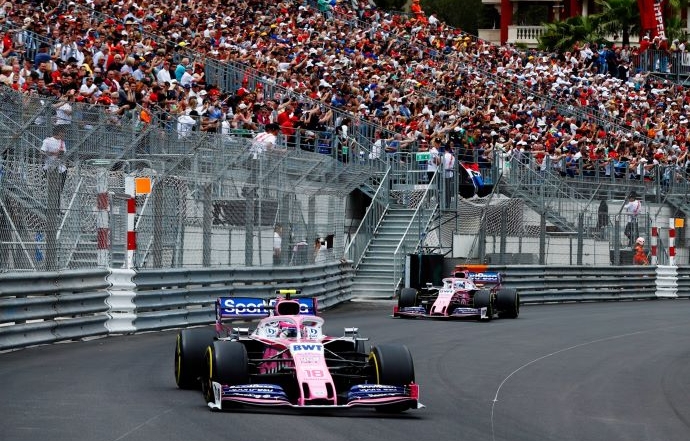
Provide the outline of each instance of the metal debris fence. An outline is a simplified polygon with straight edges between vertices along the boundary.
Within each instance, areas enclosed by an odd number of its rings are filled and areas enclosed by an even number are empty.
[[[153,184],[151,194],[137,196],[134,228],[137,240],[134,263],[137,268],[208,267],[214,266],[303,265],[314,261],[314,243],[318,237],[323,243],[320,260],[340,259],[344,247],[345,199],[350,192],[385,167],[385,163],[360,158],[369,155],[355,142],[350,142],[345,152],[338,137],[331,136],[329,143],[314,151],[305,150],[301,143],[266,152],[255,158],[251,150],[252,134],[237,135],[197,132],[181,135],[158,114],[150,124],[141,124],[139,109],[115,116],[106,107],[72,103],[73,118],[70,124],[60,128],[65,134],[65,174],[44,172],[41,145],[56,129],[54,99],[25,95],[4,88],[0,93],[0,271],[35,270],[99,267],[96,256],[99,249],[107,248],[107,266],[118,267],[124,265],[127,246],[127,204],[130,197],[125,191],[126,177],[151,177]],[[99,175],[106,183],[107,201],[106,218],[100,220],[97,183]],[[274,233],[282,226],[280,254],[273,259]],[[99,237],[99,228],[106,228],[108,235]]]

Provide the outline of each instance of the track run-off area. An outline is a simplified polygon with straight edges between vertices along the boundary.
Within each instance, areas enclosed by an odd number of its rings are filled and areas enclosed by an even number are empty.
[[[54,441],[297,441],[301,440],[342,441],[392,440],[553,441],[688,441],[690,432],[690,303],[686,299],[597,303],[578,303],[523,306],[519,319],[498,319],[485,323],[467,321],[406,320],[390,318],[393,301],[350,302],[324,312],[326,334],[341,335],[344,327],[358,327],[361,335],[370,338],[369,343],[405,343],[412,351],[421,402],[428,407],[391,416],[366,409],[305,413],[293,410],[249,408],[219,413],[208,410],[199,392],[178,390],[172,377],[176,330],[104,338],[34,347],[0,354],[0,440],[25,441],[49,440]]]

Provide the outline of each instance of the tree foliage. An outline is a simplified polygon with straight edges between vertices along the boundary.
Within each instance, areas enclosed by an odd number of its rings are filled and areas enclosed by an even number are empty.
[[[560,51],[570,50],[576,42],[587,42],[600,43],[605,41],[600,31],[599,19],[596,15],[583,17],[583,16],[570,17],[563,21],[548,23],[543,23],[545,30],[539,40],[539,48],[543,50],[562,50]]]
[[[623,45],[630,45],[630,33],[637,34],[641,31],[640,22],[640,15],[636,0],[595,0],[596,4],[600,6],[602,12],[595,15],[598,17],[599,25],[603,34],[612,35],[621,35]]]

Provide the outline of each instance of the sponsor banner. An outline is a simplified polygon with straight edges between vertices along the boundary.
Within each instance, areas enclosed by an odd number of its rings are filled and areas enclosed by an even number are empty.
[[[665,38],[665,31],[663,15],[664,5],[663,0],[638,0],[638,8],[640,13],[641,27],[642,33],[641,31],[640,36],[649,35],[651,40],[652,39],[657,36]]]
[[[270,300],[258,298],[244,297],[222,297],[217,300],[217,312],[218,318],[239,317],[263,317],[268,316],[275,306],[276,300]],[[300,315],[315,315],[314,298],[299,298],[298,301],[300,305]]]

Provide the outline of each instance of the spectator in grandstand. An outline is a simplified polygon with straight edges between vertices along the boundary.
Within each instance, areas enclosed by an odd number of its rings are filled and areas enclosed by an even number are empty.
[[[278,136],[280,129],[276,123],[271,123],[266,125],[263,132],[257,134],[252,141],[250,148],[250,151],[254,159],[258,159],[268,150],[277,149]]]

